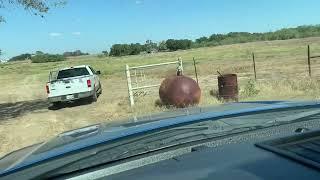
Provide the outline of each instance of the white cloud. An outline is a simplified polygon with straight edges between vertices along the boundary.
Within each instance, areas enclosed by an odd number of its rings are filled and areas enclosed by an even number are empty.
[[[81,35],[81,32],[72,32],[72,35]]]
[[[52,32],[48,34],[50,35],[48,36],[57,37],[62,35],[62,33]]]
[[[140,0],[136,0],[135,3],[136,4],[142,4],[142,1]]]

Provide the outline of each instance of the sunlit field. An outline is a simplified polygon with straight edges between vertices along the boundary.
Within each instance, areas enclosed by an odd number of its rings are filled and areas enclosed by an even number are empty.
[[[131,66],[173,61],[181,57],[184,64],[184,74],[195,79],[193,60],[195,58],[198,71],[199,82],[202,92],[200,106],[215,105],[223,103],[217,100],[214,95],[217,90],[217,71],[224,73],[236,73],[238,77],[240,94],[240,101],[255,100],[299,100],[316,99],[320,97],[320,85],[319,81],[320,69],[320,60],[312,59],[312,78],[308,77],[307,54],[307,45],[310,45],[312,54],[320,54],[320,38],[301,39],[278,41],[247,43],[194,49],[183,51],[159,53],[115,58],[116,57],[103,57],[94,55],[71,58],[63,62],[35,64],[27,61],[21,62],[0,64],[0,149],[0,156],[12,151],[47,139],[64,131],[100,122],[112,123],[116,121],[126,122],[125,118],[169,110],[164,107],[160,107],[155,105],[159,98],[157,88],[151,89],[146,96],[136,97],[136,105],[131,108],[128,103],[128,94],[125,73],[125,65],[127,64]],[[89,104],[83,103],[72,105],[68,105],[64,108],[57,110],[48,110],[50,105],[46,100],[45,85],[48,79],[49,71],[63,67],[79,65],[83,64],[90,65],[97,70],[101,70],[101,81],[103,88],[103,92],[96,103]],[[167,76],[175,74],[175,67],[169,66],[146,71],[146,78],[151,82],[160,83]],[[257,81],[254,80],[251,55],[252,51],[256,54]]]

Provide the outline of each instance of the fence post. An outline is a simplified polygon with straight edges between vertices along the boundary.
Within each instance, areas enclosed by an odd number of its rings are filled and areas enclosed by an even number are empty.
[[[131,79],[130,70],[128,65],[126,65],[126,74],[127,80],[128,90],[129,98],[130,106],[132,107],[134,105],[133,92],[132,88]]]
[[[182,60],[180,56],[178,59],[177,73],[177,76],[179,76],[183,75],[183,69]]]
[[[196,65],[195,58],[193,56],[194,67],[196,78],[197,84],[199,84],[198,81],[198,77]]]
[[[309,77],[311,77],[311,65],[310,58],[311,60],[310,53],[310,47],[308,44],[307,48],[308,60],[308,65]]]
[[[256,71],[255,57],[255,55],[256,54],[252,53],[253,67],[254,72],[255,82],[257,80]]]

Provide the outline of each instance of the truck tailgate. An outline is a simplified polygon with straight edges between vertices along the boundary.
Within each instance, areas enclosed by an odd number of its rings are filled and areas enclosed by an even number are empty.
[[[65,79],[53,81],[49,83],[49,88],[50,94],[49,92],[48,97],[53,97],[65,95],[78,93],[83,92],[87,92],[93,90],[93,83],[89,88],[87,82],[89,79],[92,83],[93,82],[90,76],[84,76],[80,77],[68,78]]]

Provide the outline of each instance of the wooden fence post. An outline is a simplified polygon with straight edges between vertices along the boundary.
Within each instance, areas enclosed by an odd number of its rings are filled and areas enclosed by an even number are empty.
[[[193,57],[194,68],[196,77],[197,84],[199,84],[198,79],[198,77],[196,65],[195,58]]]
[[[254,72],[255,82],[257,80],[256,71],[255,57],[255,55],[256,54],[252,53],[253,67]]]
[[[309,77],[311,77],[311,65],[310,58],[311,60],[310,53],[310,47],[308,44],[307,48],[308,60],[307,58],[308,61],[308,65]]]

